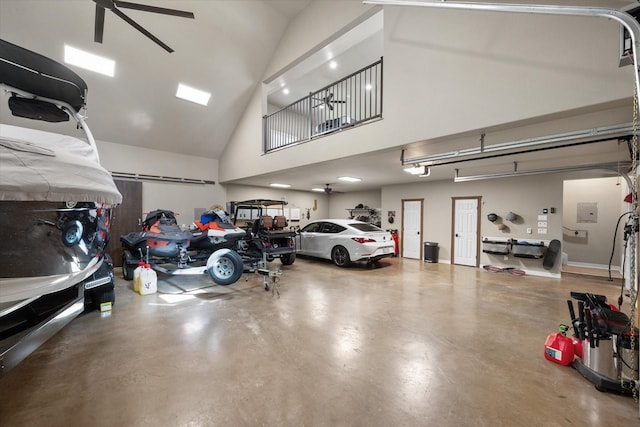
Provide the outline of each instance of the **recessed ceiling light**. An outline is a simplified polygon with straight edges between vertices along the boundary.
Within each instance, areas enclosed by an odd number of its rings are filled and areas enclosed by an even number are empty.
[[[288,88],[284,88],[283,91],[284,94],[287,95],[290,93]]]
[[[343,177],[339,177],[338,179],[343,181],[352,182],[358,182],[362,180],[359,178],[345,176]]]
[[[326,190],[323,188],[314,188],[310,191],[319,192],[323,192]]]
[[[416,167],[412,167],[404,168],[404,171],[409,173],[413,175],[418,175],[422,174],[425,170],[425,168],[421,166],[414,166]]]
[[[336,69],[338,64],[337,63],[336,61],[332,61],[329,63],[329,67],[332,69]]]
[[[289,188],[292,186],[288,184],[272,183],[270,185],[271,187],[284,188]]]
[[[199,104],[205,106],[208,104],[211,94],[207,92],[179,83],[176,94],[176,97]]]
[[[64,47],[64,62],[73,65],[108,76],[113,77],[115,70],[115,61],[66,45]]]
[[[420,166],[419,165],[412,167],[404,168],[404,171],[409,173],[413,175],[416,175],[420,177],[428,177],[430,174],[430,167],[428,166]]]

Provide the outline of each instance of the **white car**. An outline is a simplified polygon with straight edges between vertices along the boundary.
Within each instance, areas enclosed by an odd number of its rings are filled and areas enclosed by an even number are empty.
[[[359,261],[364,260],[368,263],[376,262],[382,258],[394,256],[395,250],[395,243],[390,233],[366,222],[346,219],[325,219],[311,222],[301,229],[296,238],[296,245],[298,254],[332,260],[338,267],[347,267],[351,261]]]

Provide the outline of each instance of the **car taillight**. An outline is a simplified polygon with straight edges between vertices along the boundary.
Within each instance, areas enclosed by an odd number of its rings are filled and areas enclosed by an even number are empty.
[[[351,239],[361,244],[372,242],[375,242],[375,240],[373,239],[357,237],[354,237]]]

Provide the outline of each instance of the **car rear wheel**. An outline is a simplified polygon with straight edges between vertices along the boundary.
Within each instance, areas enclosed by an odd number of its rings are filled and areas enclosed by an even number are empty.
[[[351,261],[350,262],[350,257],[348,252],[346,248],[342,246],[337,246],[332,249],[331,258],[335,265],[339,267],[345,267],[349,265]]]

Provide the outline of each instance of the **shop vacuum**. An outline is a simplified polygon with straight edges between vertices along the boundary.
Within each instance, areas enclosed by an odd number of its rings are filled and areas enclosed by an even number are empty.
[[[608,304],[605,296],[588,293],[571,292],[571,297],[577,301],[579,315],[576,317],[572,299],[567,301],[574,333],[572,338],[565,335],[570,326],[561,325],[560,332],[549,335],[545,342],[545,358],[556,363],[567,366],[571,365],[586,378],[594,384],[597,390],[629,395],[633,395],[636,391],[636,382],[639,378],[638,361],[639,338],[638,329],[631,326],[629,316],[617,310],[615,306]]]

